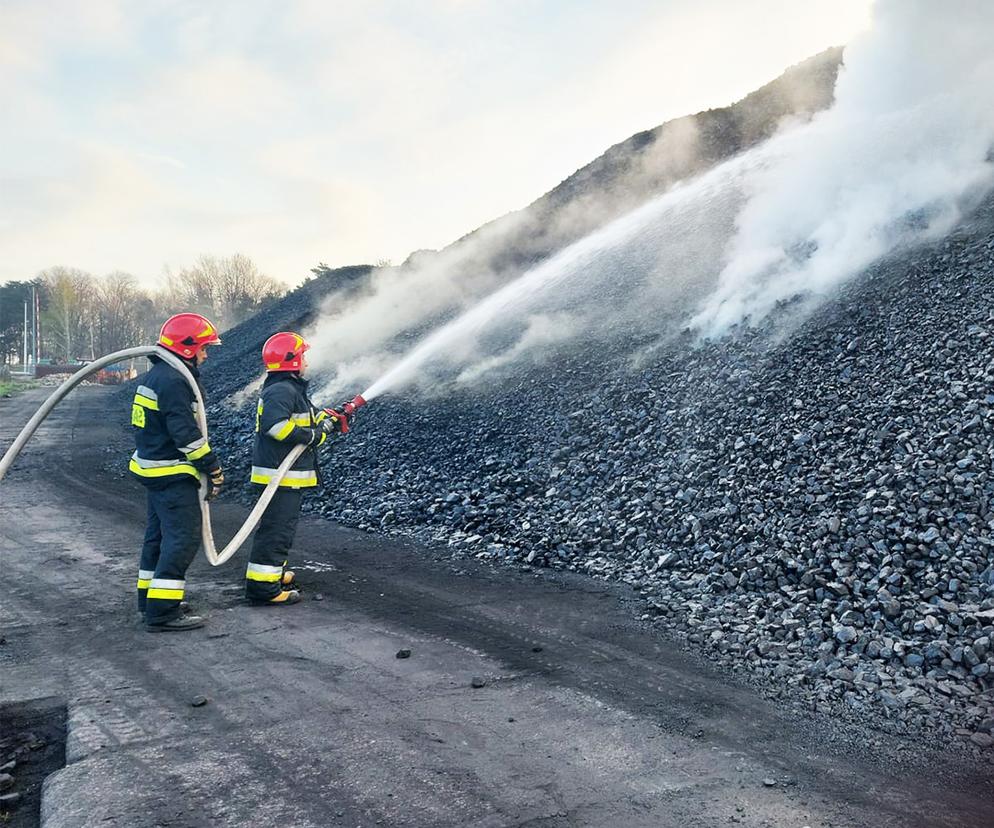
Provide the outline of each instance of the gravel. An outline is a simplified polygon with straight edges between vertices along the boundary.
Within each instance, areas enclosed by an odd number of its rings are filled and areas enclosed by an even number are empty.
[[[512,366],[475,395],[445,388],[431,401],[391,393],[363,410],[352,433],[324,456],[325,490],[304,507],[350,527],[412,538],[429,546],[506,565],[582,572],[631,584],[644,601],[646,616],[730,671],[746,673],[770,694],[903,733],[927,732],[994,755],[994,477],[994,198],[959,231],[935,246],[906,252],[880,264],[806,316],[791,306],[765,328],[741,330],[722,342],[695,342],[687,332],[665,344],[621,343],[614,349],[559,354],[553,368]],[[305,318],[320,286],[269,310],[249,336],[225,334],[245,354],[211,393],[229,393],[254,376],[257,346],[281,319]],[[211,410],[213,437],[234,479],[247,478],[254,399],[238,407],[216,403]]]

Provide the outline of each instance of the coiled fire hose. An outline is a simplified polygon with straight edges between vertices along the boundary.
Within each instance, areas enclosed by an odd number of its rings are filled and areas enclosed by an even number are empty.
[[[204,401],[196,380],[182,360],[163,348],[155,346],[140,346],[111,353],[88,364],[62,383],[29,420],[0,460],[0,482],[30,438],[59,402],[86,378],[109,365],[136,357],[156,356],[177,370],[191,387],[197,402],[196,416],[201,433],[207,439],[208,433]],[[242,545],[257,525],[285,475],[297,459],[309,447],[297,444],[290,452],[278,468],[240,529],[221,552],[216,551],[210,517],[210,507],[206,497],[208,485],[205,475],[200,480],[200,502],[202,514],[202,542],[206,558],[215,567],[229,560]]]

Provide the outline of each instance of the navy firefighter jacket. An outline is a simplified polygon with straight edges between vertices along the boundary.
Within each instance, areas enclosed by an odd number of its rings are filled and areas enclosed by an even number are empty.
[[[199,480],[201,473],[210,473],[219,467],[218,459],[200,430],[196,420],[197,403],[193,390],[177,370],[155,356],[149,356],[152,366],[140,381],[133,400],[131,422],[134,427],[136,449],[130,460],[129,469],[147,488],[160,489],[178,480]],[[199,384],[199,372],[195,365],[188,363],[188,367]]]
[[[327,414],[316,409],[307,394],[308,382],[294,372],[272,372],[265,378],[257,408],[256,427],[251,482],[266,485],[275,476],[279,466],[294,447],[300,444],[317,447],[324,443],[327,436],[318,426]],[[315,451],[304,451],[278,485],[283,488],[298,489],[318,486],[318,473]]]

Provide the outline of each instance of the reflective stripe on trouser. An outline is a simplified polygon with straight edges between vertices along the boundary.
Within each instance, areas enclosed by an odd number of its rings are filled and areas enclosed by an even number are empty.
[[[316,487],[318,482],[316,470],[296,470],[290,469],[279,484],[279,488],[294,489]],[[263,485],[268,484],[278,471],[272,468],[252,466],[251,482]]]
[[[139,612],[144,613],[146,608],[147,594],[148,587],[151,580],[154,575],[154,570],[147,570],[139,568],[137,583],[138,599],[138,606]]]
[[[159,599],[180,601],[184,598],[185,586],[185,579],[173,579],[153,578],[150,582],[147,595],[148,599]]]
[[[148,507],[148,522],[141,556],[140,573],[152,575],[148,579],[140,578],[138,591],[139,609],[144,611],[148,623],[161,623],[180,616],[179,605],[185,594],[185,574],[200,546],[201,516],[197,483],[191,478],[183,475],[160,490],[147,489]],[[147,589],[141,589],[143,580],[148,580]]]
[[[296,531],[303,494],[299,490],[279,488],[263,514],[254,538],[246,574],[246,596],[255,600],[267,600],[279,594],[282,588],[280,580],[287,562]]]
[[[251,563],[247,565],[246,576],[248,580],[268,583],[277,582],[281,580],[284,569],[284,565],[276,566]]]

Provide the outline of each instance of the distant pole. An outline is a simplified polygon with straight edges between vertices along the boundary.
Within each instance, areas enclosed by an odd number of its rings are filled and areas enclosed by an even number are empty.
[[[38,359],[41,355],[41,295],[38,291],[38,285],[32,285],[31,288],[35,294],[35,365],[38,365]]]
[[[24,325],[22,338],[23,354],[22,370],[26,370],[28,357],[28,303],[25,299],[24,306]]]
[[[37,285],[32,284],[32,290],[34,313],[34,319],[32,343],[33,347],[33,364],[37,366],[40,354],[40,296],[37,289]]]

